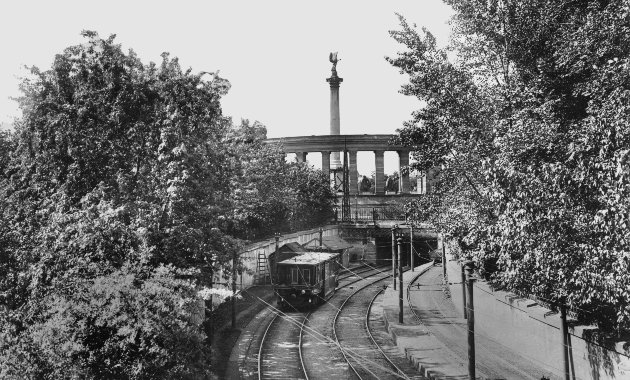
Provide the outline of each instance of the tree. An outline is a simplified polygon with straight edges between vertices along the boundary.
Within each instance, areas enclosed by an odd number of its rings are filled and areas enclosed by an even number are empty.
[[[132,51],[124,53],[112,36],[102,40],[95,32],[82,32],[88,42],[67,48],[55,57],[51,70],[31,69],[31,76],[22,81],[20,103],[24,116],[16,125],[13,136],[0,134],[0,377],[44,378],[75,377],[100,378],[204,378],[209,374],[207,337],[204,333],[204,301],[214,290],[206,288],[217,269],[230,274],[233,255],[247,239],[281,230],[309,227],[329,219],[333,196],[321,173],[303,165],[285,163],[278,147],[264,144],[265,128],[258,124],[234,127],[230,119],[222,116],[220,100],[229,90],[229,83],[215,74],[184,72],[176,60],[163,53],[161,64],[143,64]]]
[[[362,179],[360,183],[360,191],[363,192],[368,192],[371,190],[372,186],[371,180],[366,177],[367,176],[362,176]]]
[[[403,30],[391,35],[409,49],[390,62],[410,76],[410,83],[403,88],[403,93],[415,96],[427,103],[399,133],[404,144],[427,150],[420,158],[419,169],[438,164],[445,169],[440,178],[436,200],[443,228],[458,238],[464,253],[488,265],[484,270],[497,272],[492,276],[496,284],[518,292],[529,292],[552,303],[566,303],[580,313],[583,320],[592,320],[607,328],[628,328],[630,323],[628,220],[628,126],[630,82],[627,74],[630,54],[630,8],[622,1],[506,1],[448,0],[454,11],[456,64],[449,62],[445,53],[439,50],[428,32],[421,35],[402,20]]]
[[[229,261],[239,242],[220,228],[219,220],[229,203],[228,155],[221,143],[230,125],[229,120],[221,116],[220,99],[228,90],[229,83],[216,75],[210,77],[181,70],[177,61],[164,54],[161,65],[143,65],[133,52],[124,53],[113,37],[103,40],[93,32],[83,32],[89,42],[68,48],[56,56],[51,70],[32,69],[32,76],[23,81],[20,102],[24,116],[16,125],[13,151],[0,187],[0,256],[0,330],[0,378],[26,369],[34,377],[114,377],[147,378],[181,376],[199,377],[207,373],[205,336],[198,318],[200,298],[195,292],[210,280],[209,273]]]
[[[232,165],[235,174],[232,178],[233,215],[229,220],[233,223],[230,230],[236,236],[246,239],[269,236],[275,232],[284,232],[319,226],[331,220],[334,197],[328,180],[321,171],[315,170],[304,163],[287,163],[281,146],[264,143],[266,136],[266,128],[258,122],[251,123],[247,120],[242,120],[241,125],[232,129],[227,139],[232,155]]]

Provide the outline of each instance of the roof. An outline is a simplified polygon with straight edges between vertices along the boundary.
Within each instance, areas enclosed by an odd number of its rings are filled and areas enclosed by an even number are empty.
[[[346,241],[337,236],[323,236],[322,239],[322,247],[333,250],[341,250],[354,247]],[[316,238],[304,244],[305,247],[310,248],[315,247],[319,247],[319,240],[320,239]]]
[[[346,241],[337,236],[324,236],[322,239],[322,244],[327,247],[333,249],[343,249],[352,248],[353,246]]]
[[[283,150],[288,153],[301,152],[342,151],[346,150],[353,151],[372,151],[377,150],[388,151],[410,151],[409,147],[405,147],[400,145],[391,145],[390,142],[396,135],[392,134],[371,134],[332,135],[326,135],[297,136],[277,138],[271,138],[264,141],[268,144],[275,144],[280,143]]]
[[[303,252],[293,257],[285,260],[278,263],[279,264],[294,264],[298,265],[303,264],[315,264],[326,261],[338,256],[338,254],[321,252]]]
[[[279,251],[282,252],[300,252],[304,251],[304,247],[300,244],[296,242],[291,242],[289,243],[283,244],[283,245],[279,247]]]

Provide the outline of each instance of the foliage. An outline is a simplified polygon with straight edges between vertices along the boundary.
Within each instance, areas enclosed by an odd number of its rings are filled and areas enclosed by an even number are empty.
[[[12,135],[9,131],[0,130],[0,178],[4,176],[9,164],[10,160],[10,154],[14,147],[14,141]]]
[[[93,32],[84,32],[87,43],[70,47],[57,55],[50,70],[31,69],[31,76],[22,81],[20,103],[24,116],[16,125],[15,134],[0,134],[0,361],[0,378],[203,378],[209,376],[209,347],[205,342],[204,302],[213,273],[219,270],[229,276],[232,258],[246,239],[283,229],[302,228],[327,221],[332,207],[332,193],[321,173],[303,165],[285,163],[278,147],[264,144],[266,130],[258,124],[235,127],[221,113],[220,99],[229,90],[229,83],[215,74],[184,72],[176,60],[163,53],[161,64],[144,65],[132,51],[124,53],[113,37],[102,39]]]
[[[52,379],[73,377],[90,378],[202,378],[208,374],[204,364],[207,355],[203,343],[205,338],[198,326],[203,316],[203,304],[196,303],[194,295],[195,287],[191,281],[175,279],[176,274],[172,267],[157,267],[147,279],[145,274],[134,273],[133,268],[125,267],[110,274],[96,277],[91,281],[78,284],[71,294],[52,294],[42,299],[42,309],[33,323],[26,327],[19,342],[0,340],[0,346],[5,353],[0,372],[8,378],[47,378]]]
[[[3,311],[3,335],[0,342],[1,377],[27,369],[25,377],[105,377],[109,378],[200,377],[207,371],[203,330],[194,309],[185,305],[197,305],[201,299],[193,289],[208,281],[208,274],[228,261],[239,242],[218,228],[218,217],[229,202],[227,156],[220,143],[230,122],[222,117],[219,101],[230,85],[215,75],[209,80],[180,68],[176,60],[164,55],[161,65],[143,65],[132,51],[126,55],[111,37],[103,41],[94,32],[83,32],[89,42],[68,48],[56,56],[51,70],[32,69],[32,76],[23,81],[20,102],[25,117],[17,124],[12,152],[0,189],[3,195],[0,200],[0,307]]]
[[[331,219],[334,197],[328,181],[321,171],[315,170],[304,163],[286,162],[284,153],[279,145],[265,144],[266,128],[258,122],[251,123],[247,120],[243,120],[240,126],[232,130],[227,139],[231,146],[230,150],[233,154],[232,167],[237,175],[233,176],[232,183],[233,216],[228,219],[232,222],[230,231],[237,236],[249,239],[271,235],[271,233],[293,231],[322,225]]]
[[[481,263],[496,263],[494,281],[514,291],[532,293],[551,302],[567,303],[581,314],[581,318],[594,321],[607,328],[630,328],[630,249],[628,238],[630,181],[628,161],[630,101],[630,7],[621,0],[583,2],[540,0],[525,2],[513,1],[447,0],[455,12],[453,23],[456,33],[452,46],[458,60],[452,63],[427,31],[420,34],[402,20],[402,31],[392,32],[392,36],[409,49],[388,61],[411,77],[401,92],[417,97],[426,104],[400,132],[400,141],[415,148],[419,170],[441,165],[444,171],[437,188],[435,208],[441,210],[442,228],[461,241],[464,254],[475,257]]]
[[[362,176],[362,178],[360,182],[360,192],[368,192],[371,190],[372,186],[370,179],[365,176]]]
[[[400,180],[398,172],[394,172],[392,175],[388,175],[386,178],[385,183],[385,189],[386,191],[398,193],[399,189],[399,182]]]

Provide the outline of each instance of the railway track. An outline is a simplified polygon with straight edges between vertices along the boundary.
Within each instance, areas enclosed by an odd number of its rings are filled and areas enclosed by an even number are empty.
[[[363,264],[363,265],[352,268],[343,269],[339,275],[339,281],[355,278],[361,277],[365,274],[369,274],[376,271],[382,271],[387,272],[390,267],[388,265],[370,266],[372,265]]]
[[[269,303],[266,311],[258,316],[252,327],[243,333],[248,335],[248,346],[245,353],[240,358],[239,371],[241,379],[339,379],[356,378],[338,347],[345,347],[348,342],[342,339],[340,344],[335,338],[335,324],[338,320],[338,311],[347,307],[347,299],[357,296],[357,289],[378,289],[378,284],[388,278],[389,273],[378,268],[365,268],[355,269],[341,280],[334,297],[310,312],[302,311],[282,312]],[[366,304],[362,320],[363,330],[359,333],[366,337],[366,327],[369,332],[369,310],[374,300],[374,293]],[[371,343],[371,350],[378,350],[378,344]]]
[[[377,339],[372,333],[370,325],[379,319],[375,318],[371,321],[371,310],[376,299],[383,290],[383,285],[388,281],[390,277],[382,277],[378,280],[369,282],[355,290],[342,304],[335,316],[333,323],[333,336],[339,346],[343,348],[342,353],[348,364],[355,378],[362,379],[422,379],[419,373],[400,354],[396,354],[395,349],[384,350],[378,341],[383,342],[382,338]]]
[[[363,286],[363,283],[375,281],[387,276],[388,272],[383,272],[379,269],[375,269],[365,272],[359,277],[340,282],[340,287],[334,297],[314,311],[307,321],[307,327],[303,336],[301,350],[305,358],[304,365],[311,379],[349,379],[354,377],[337,343],[334,339],[333,324],[335,316],[346,298],[352,294],[355,288]]]
[[[309,379],[304,369],[300,349],[301,333],[304,323],[309,313],[292,312],[290,313],[276,314],[266,329],[262,339],[258,354],[258,380],[271,379]]]

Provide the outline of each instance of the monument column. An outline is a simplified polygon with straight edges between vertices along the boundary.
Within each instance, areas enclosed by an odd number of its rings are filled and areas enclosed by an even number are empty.
[[[358,192],[358,180],[357,157],[357,151],[349,151],[349,195],[356,195]]]
[[[331,152],[329,151],[323,151],[321,152],[322,158],[322,169],[323,173],[327,176],[330,176],[330,160]]]
[[[404,194],[409,193],[409,173],[403,175],[403,168],[409,165],[409,151],[398,151],[399,157],[399,193]]]
[[[340,121],[339,98],[339,90],[340,84],[344,80],[337,76],[336,65],[338,60],[336,51],[335,53],[330,53],[329,58],[330,62],[333,64],[331,77],[326,79],[330,86],[330,135],[340,135]],[[333,168],[337,168],[342,166],[339,152],[332,152],[332,161],[331,163]]]
[[[375,155],[375,195],[385,195],[385,188],[384,165],[384,151],[374,151]]]

